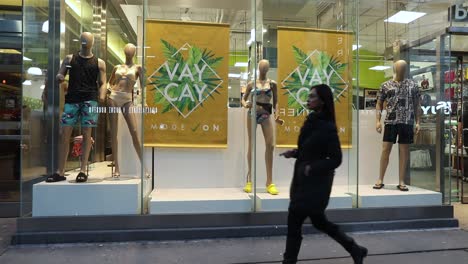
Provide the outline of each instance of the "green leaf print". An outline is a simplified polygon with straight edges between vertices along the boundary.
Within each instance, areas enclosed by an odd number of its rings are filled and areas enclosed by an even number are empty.
[[[341,77],[348,66],[341,62],[336,58],[322,51],[316,51],[309,55],[298,47],[293,46],[292,51],[298,67],[292,72],[286,80],[283,80],[283,89],[286,91],[283,93],[288,95],[288,107],[294,109],[296,115],[300,113],[304,110],[308,95],[307,89],[311,87],[310,86],[322,83],[327,83],[327,77],[325,73],[330,76],[329,85],[334,93],[335,101],[340,102],[341,98],[346,96],[345,90],[347,86],[346,82]]]
[[[161,38],[162,51],[166,61],[152,77],[152,83],[156,87],[150,91],[154,91],[154,103],[162,105],[164,113],[176,108],[180,115],[182,113],[185,115],[192,111],[199,106],[204,107],[201,103],[209,98],[215,99],[214,94],[221,94],[217,90],[220,86],[222,79],[216,75],[216,70],[224,58],[215,56],[213,52],[205,48],[203,50],[196,46],[183,45],[188,48],[187,53],[182,54],[182,52],[167,41]],[[165,96],[161,93],[167,93]]]

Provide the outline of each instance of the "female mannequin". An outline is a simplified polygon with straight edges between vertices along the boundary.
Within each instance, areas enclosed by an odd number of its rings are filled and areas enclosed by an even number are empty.
[[[141,87],[143,87],[142,78],[142,69],[141,65],[134,64],[133,61],[136,51],[136,47],[132,44],[128,43],[124,48],[124,51],[126,58],[125,64],[117,65],[114,68],[109,81],[110,92],[108,99],[108,106],[113,107],[120,108],[130,132],[135,150],[141,162],[142,160],[142,153],[141,144],[138,136],[136,119],[134,113],[130,113],[130,108],[133,107],[133,102],[132,98],[134,85],[139,78]],[[118,131],[118,112],[114,113],[110,113],[110,121],[111,131],[112,147],[115,169],[113,177],[117,178],[120,177],[120,170],[118,156],[118,143],[117,139]]]
[[[247,108],[251,109],[252,105],[249,97],[252,92],[256,92],[256,114],[257,124],[261,125],[265,141],[265,158],[267,177],[266,185],[268,193],[275,195],[279,193],[272,181],[273,156],[274,148],[274,123],[271,114],[275,114],[275,120],[279,120],[276,113],[277,105],[277,85],[275,81],[267,79],[266,75],[269,69],[269,62],[266,60],[261,60],[258,65],[259,71],[259,75],[254,84],[250,82],[242,99],[242,105]],[[247,182],[244,188],[245,192],[249,193],[252,191],[251,174],[251,147],[250,140],[252,131],[251,128],[251,110],[249,110],[247,117],[247,128],[249,140],[247,157],[248,163]]]

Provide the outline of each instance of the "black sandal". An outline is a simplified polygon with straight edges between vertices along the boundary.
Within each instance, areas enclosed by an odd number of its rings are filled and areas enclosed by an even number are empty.
[[[406,187],[408,186],[402,185],[397,185],[397,189],[401,190],[399,191],[405,191],[403,192],[408,191],[410,190]]]
[[[58,182],[66,180],[66,177],[62,176],[61,177],[58,173],[54,173],[54,174],[48,176],[46,180],[47,184],[48,183]]]
[[[373,187],[373,189],[381,189],[386,185],[382,183],[378,184],[375,184]]]
[[[81,172],[77,175],[76,180],[77,183],[82,183],[87,181],[88,177],[88,175],[84,174],[86,173]]]

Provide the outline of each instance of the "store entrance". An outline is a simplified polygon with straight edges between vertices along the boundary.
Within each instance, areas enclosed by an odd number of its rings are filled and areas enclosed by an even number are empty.
[[[463,204],[468,203],[468,46],[465,44],[468,43],[468,32],[453,31],[449,33],[450,43],[450,64],[449,71],[445,71],[444,78],[446,85],[446,92],[450,93],[453,109],[457,111],[452,111],[451,121],[456,121],[458,125],[452,127],[452,149],[455,149],[452,154],[453,167],[452,184],[452,200],[461,202]]]
[[[16,12],[13,7],[6,10],[0,10],[0,14],[7,19],[0,21],[0,127],[0,217],[10,217],[19,215],[20,189],[21,128],[22,106],[21,98],[22,80],[22,40],[21,9]]]

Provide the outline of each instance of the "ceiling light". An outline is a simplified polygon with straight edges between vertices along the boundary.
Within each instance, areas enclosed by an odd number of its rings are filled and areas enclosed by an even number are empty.
[[[389,66],[384,66],[380,65],[382,66],[375,66],[368,69],[378,71],[382,71],[392,68]]]
[[[248,67],[248,62],[236,62],[234,66],[237,67]]]
[[[399,11],[399,12],[395,14],[389,18],[384,20],[385,22],[394,23],[400,23],[407,24],[413,21],[418,19],[423,16],[427,14],[425,13],[420,12],[404,11]]]
[[[27,57],[23,56],[23,60],[26,61],[31,61],[33,60]]]
[[[353,51],[357,49],[362,47],[362,45],[357,45],[353,44],[352,47],[352,49]]]
[[[21,54],[21,52],[17,50],[13,49],[0,49],[0,53],[11,54]]]
[[[28,67],[27,73],[31,75],[40,75],[38,76],[42,75],[42,70],[40,68],[36,67],[30,67],[29,69]]]
[[[241,74],[229,73],[228,76],[230,78],[237,78],[241,77]]]
[[[25,80],[23,83],[23,85],[27,85],[28,86],[32,85],[32,84],[31,80]]]

